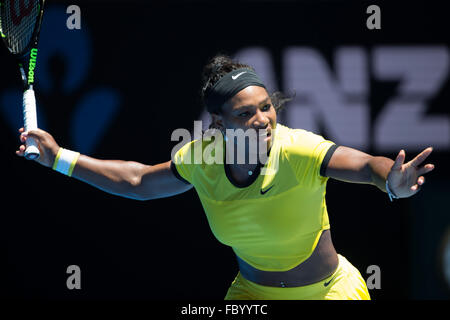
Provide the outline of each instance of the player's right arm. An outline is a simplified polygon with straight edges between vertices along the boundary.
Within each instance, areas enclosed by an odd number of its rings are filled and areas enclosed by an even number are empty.
[[[167,197],[182,193],[192,188],[192,185],[183,182],[177,178],[170,168],[171,160],[155,165],[147,165],[133,161],[111,160],[103,160],[97,159],[81,154],[72,173],[72,177],[76,178],[106,192],[124,197],[140,200],[147,200]],[[52,167],[55,158],[59,150],[59,146],[51,135],[44,131],[39,129],[24,133],[22,128],[18,131],[21,133],[20,140],[23,143],[16,152],[17,155],[23,156],[25,149],[25,142],[28,136],[33,137],[38,143],[41,154],[35,161],[47,167]]]

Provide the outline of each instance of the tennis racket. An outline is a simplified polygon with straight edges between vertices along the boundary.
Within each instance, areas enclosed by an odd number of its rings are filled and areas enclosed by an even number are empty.
[[[33,88],[35,77],[38,41],[39,35],[44,9],[44,0],[0,0],[0,35],[8,50],[17,60],[23,84],[23,109],[24,127],[25,131],[37,129],[36,102]],[[26,141],[25,158],[30,160],[37,159],[40,155],[36,141],[30,136]]]

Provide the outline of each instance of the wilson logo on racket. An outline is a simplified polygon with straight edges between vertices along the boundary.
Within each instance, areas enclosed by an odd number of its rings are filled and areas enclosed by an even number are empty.
[[[28,72],[28,84],[30,84],[34,83],[34,70],[36,65],[37,53],[38,49],[34,48],[30,51],[29,69]]]
[[[26,0],[19,0],[19,11],[17,14],[15,7],[16,7],[15,2],[17,1],[11,1],[10,6],[10,14],[12,21],[15,26],[17,26],[21,23],[22,19],[30,15],[34,6],[33,1],[27,1],[28,3],[26,6],[25,1]]]

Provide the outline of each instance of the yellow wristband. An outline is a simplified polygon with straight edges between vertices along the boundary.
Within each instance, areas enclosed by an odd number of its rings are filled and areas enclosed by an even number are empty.
[[[57,154],[52,167],[53,170],[56,170],[57,164],[60,158],[63,148],[60,147]]]
[[[71,163],[69,168],[68,175],[70,177],[71,177],[75,166],[77,161],[78,161],[78,159],[80,155],[80,153],[77,153]]]
[[[80,153],[69,150],[62,148],[60,148],[54,162],[53,167],[54,170],[64,174],[70,177],[72,174],[77,161],[80,155]]]

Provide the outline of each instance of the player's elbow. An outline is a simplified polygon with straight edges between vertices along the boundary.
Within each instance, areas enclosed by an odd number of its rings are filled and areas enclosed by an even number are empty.
[[[126,196],[133,199],[138,200],[145,201],[143,200],[148,200],[148,196],[142,192],[143,188],[142,187],[142,181],[145,170],[150,166],[142,164],[137,162],[130,161],[126,163],[127,166],[125,179],[124,177],[123,181],[124,187],[126,190]]]

